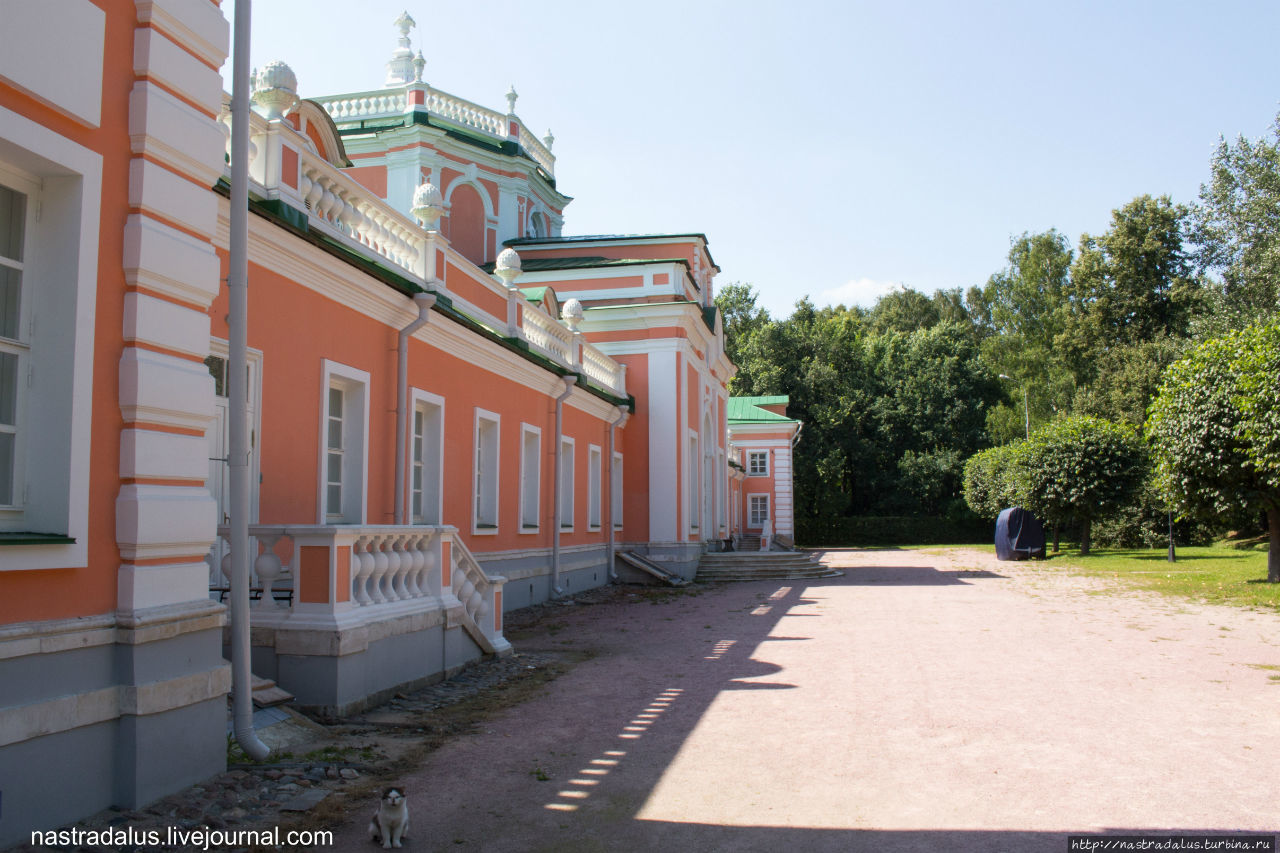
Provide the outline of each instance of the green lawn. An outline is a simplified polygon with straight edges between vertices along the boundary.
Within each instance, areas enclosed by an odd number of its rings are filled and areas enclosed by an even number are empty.
[[[1065,549],[1040,564],[1052,568],[1067,568],[1093,576],[1114,578],[1136,587],[1205,602],[1280,610],[1280,584],[1267,584],[1267,554],[1263,551],[1238,550],[1230,547],[1181,547],[1177,549],[1177,563],[1168,563],[1166,549],[1141,550],[1095,549],[1089,556],[1081,556],[1076,549]]]

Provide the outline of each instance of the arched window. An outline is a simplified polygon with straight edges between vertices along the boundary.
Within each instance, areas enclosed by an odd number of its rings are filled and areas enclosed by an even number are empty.
[[[482,199],[473,185],[461,184],[453,191],[450,201],[448,237],[453,247],[474,263],[481,264],[488,260],[485,256],[485,207]]]

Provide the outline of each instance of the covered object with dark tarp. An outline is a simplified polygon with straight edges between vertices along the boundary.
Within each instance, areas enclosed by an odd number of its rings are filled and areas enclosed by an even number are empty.
[[[1002,561],[1023,560],[1033,557],[1043,557],[1045,553],[1045,538],[1042,524],[1032,513],[1020,507],[1006,508],[1001,512],[996,522],[995,541],[997,559]]]

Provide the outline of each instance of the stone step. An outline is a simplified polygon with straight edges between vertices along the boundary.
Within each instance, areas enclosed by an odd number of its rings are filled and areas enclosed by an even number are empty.
[[[264,708],[282,704],[292,700],[294,696],[280,687],[272,680],[252,675],[252,696],[253,704],[259,708]]]
[[[806,569],[810,566],[819,565],[807,560],[699,560],[698,565],[699,569],[728,569],[739,566],[743,569],[763,569],[768,566],[789,566],[795,569]]]
[[[839,577],[844,576],[842,571],[825,569],[806,572],[776,572],[705,574],[700,572],[695,579],[698,583],[719,582],[757,581],[766,580],[772,581],[787,580],[812,580]]]

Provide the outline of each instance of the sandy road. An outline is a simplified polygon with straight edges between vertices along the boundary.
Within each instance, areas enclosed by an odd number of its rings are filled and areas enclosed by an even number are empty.
[[[978,551],[828,551],[823,561],[847,568],[844,579],[730,584],[656,603],[624,594],[617,603],[562,608],[515,641],[518,648],[586,649],[595,653],[532,700],[503,712],[476,734],[450,742],[405,779],[414,825],[407,849],[513,851],[667,850],[1066,851],[1068,834],[1095,832],[1280,832],[1280,679],[1280,621],[1277,615],[1193,604],[1120,590],[1044,566],[1000,563]],[[362,819],[340,830],[337,850],[370,849]]]

